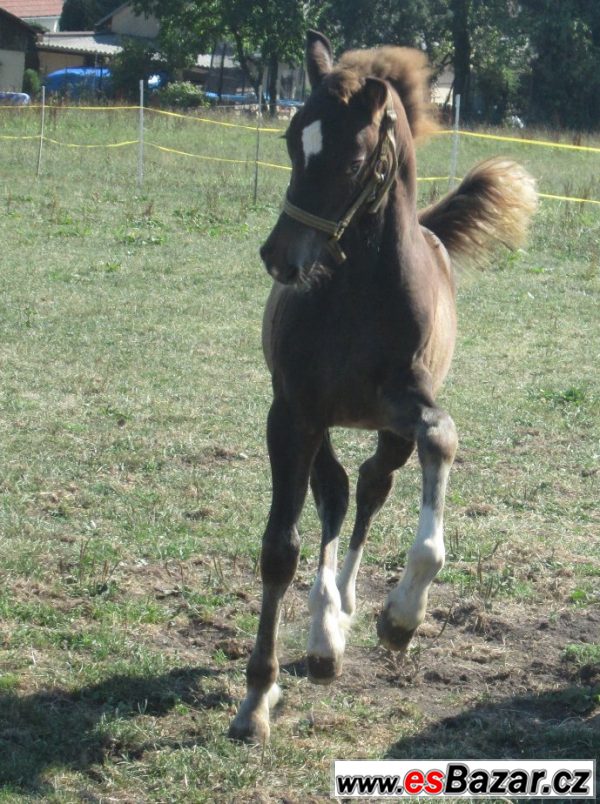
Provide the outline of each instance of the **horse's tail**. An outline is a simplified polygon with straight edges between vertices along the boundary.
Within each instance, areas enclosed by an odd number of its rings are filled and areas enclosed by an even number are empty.
[[[534,179],[522,166],[511,160],[503,158],[492,158],[479,164],[470,171],[458,186],[437,202],[419,212],[419,222],[438,236],[448,250],[451,258],[459,261],[480,262],[486,258],[495,245],[499,243],[511,249],[519,247],[526,237],[530,220],[537,207],[537,196]]]

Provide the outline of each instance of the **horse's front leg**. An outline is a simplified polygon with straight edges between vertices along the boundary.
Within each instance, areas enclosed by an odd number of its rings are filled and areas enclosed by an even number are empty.
[[[272,472],[273,492],[272,503],[267,526],[263,539],[260,564],[263,587],[263,597],[256,642],[247,667],[247,693],[229,730],[230,737],[251,742],[265,742],[269,737],[269,710],[277,701],[280,695],[277,679],[279,667],[276,655],[276,641],[283,597],[294,576],[297,567],[299,551],[299,540],[296,526],[306,495],[311,464],[322,436],[320,432],[308,430],[297,421],[284,400],[276,399],[270,410],[267,425],[267,439]]]
[[[390,592],[377,624],[378,635],[385,646],[393,650],[405,650],[417,628],[424,620],[430,584],[443,566],[445,557],[443,526],[443,516],[447,481],[458,443],[456,428],[450,416],[442,410],[432,405],[420,408],[413,431],[416,438],[422,473],[422,501],[416,538],[409,552],[405,569],[399,585]]]
[[[337,552],[340,531],[348,507],[349,491],[348,479],[345,470],[337,460],[327,431],[315,459],[311,475],[311,484],[322,528],[322,533],[318,573],[309,597],[311,620],[307,652],[308,678],[315,683],[328,684],[341,673],[345,642],[345,631],[350,619],[342,612],[342,601],[336,584]]]

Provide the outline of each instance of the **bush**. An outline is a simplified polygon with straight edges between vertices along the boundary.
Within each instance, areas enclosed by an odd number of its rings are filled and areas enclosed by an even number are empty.
[[[22,91],[28,94],[33,100],[39,96],[41,89],[41,80],[39,74],[33,69],[29,68],[24,71],[23,80]]]
[[[202,90],[194,84],[188,81],[173,82],[155,92],[153,96],[160,106],[165,106],[183,108],[194,108],[209,105]]]

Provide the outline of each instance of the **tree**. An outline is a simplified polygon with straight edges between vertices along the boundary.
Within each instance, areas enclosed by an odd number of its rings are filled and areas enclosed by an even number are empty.
[[[85,31],[92,30],[97,22],[113,10],[115,6],[114,0],[65,0],[60,18],[59,25],[61,31]]]
[[[591,129],[600,125],[600,8],[597,0],[561,0],[560,5],[547,0],[524,0],[523,7],[532,48],[530,106],[532,115],[536,120],[558,126],[579,129]]]
[[[471,99],[471,64],[472,52],[470,22],[471,0],[451,0],[450,4],[451,14],[451,27],[453,50],[454,87],[454,97],[460,94],[462,105],[462,114],[467,120],[470,115]]]
[[[337,48],[341,50],[387,44],[414,47],[425,50],[434,69],[439,70],[449,61],[451,46],[449,32],[450,14],[448,0],[369,0],[330,0],[322,16],[326,31]]]
[[[161,52],[177,59],[182,64],[201,50],[212,50],[219,40],[226,38],[234,43],[239,64],[257,93],[267,73],[271,112],[275,112],[277,96],[278,67],[280,62],[296,62],[302,57],[306,29],[317,23],[319,15],[317,6],[298,0],[260,0],[256,3],[245,0],[196,0],[192,3],[182,0],[172,0],[168,5],[160,0],[136,0],[135,9],[153,14],[160,20],[161,28],[159,36]]]
[[[282,61],[296,62],[301,59],[306,31],[309,27],[321,29],[331,40],[337,50],[394,43],[424,49],[436,73],[451,63],[455,74],[454,92],[462,96],[462,118],[500,122],[513,110],[535,120],[585,129],[600,125],[600,0],[487,0],[168,0],[134,0],[137,10],[157,15],[161,24],[159,50],[171,65],[183,66],[200,51],[209,52],[223,39],[233,43],[239,63],[257,93],[267,75],[272,112],[275,108],[278,66]],[[101,2],[105,0],[66,0],[66,4]]]
[[[144,40],[133,38],[126,38],[122,44],[122,50],[113,60],[111,64],[111,81],[114,92],[119,98],[133,100],[139,98],[139,79],[146,79],[153,74],[166,69],[166,64],[157,58],[155,46]]]

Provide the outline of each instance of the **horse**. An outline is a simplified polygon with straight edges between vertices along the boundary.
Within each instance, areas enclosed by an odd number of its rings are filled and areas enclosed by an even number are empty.
[[[390,650],[405,651],[425,615],[429,586],[444,564],[443,514],[447,481],[458,443],[454,421],[434,400],[451,364],[456,334],[455,279],[453,261],[481,259],[498,243],[513,249],[522,244],[537,201],[534,179],[518,164],[503,158],[490,159],[474,167],[455,190],[418,212],[415,139],[436,127],[427,97],[428,71],[425,56],[416,50],[388,46],[345,53],[335,65],[329,40],[317,31],[308,32],[305,59],[312,91],[303,108],[292,118],[285,136],[293,170],[282,211],[259,254],[274,281],[263,320],[263,350],[272,379],[273,399],[267,418],[267,442],[272,474],[272,500],[261,551],[262,603],[255,645],[247,666],[247,694],[228,730],[232,739],[262,744],[270,737],[269,712],[280,697],[276,643],[283,597],[294,576],[300,552],[297,525],[310,482],[322,529],[317,577],[309,595],[310,625],[307,654],[308,677],[313,683],[328,684],[341,674],[347,629],[356,608],[356,580],[370,524],[391,491],[394,473],[417,450],[422,476],[422,497],[416,536],[399,583],[389,594],[375,626],[381,643]],[[346,556],[338,574],[337,543],[349,500],[349,480],[333,449],[329,429],[340,426],[377,431],[376,452],[360,466],[356,494],[356,516]]]

